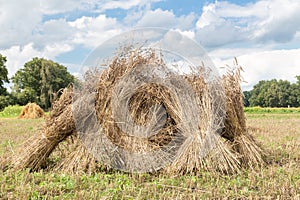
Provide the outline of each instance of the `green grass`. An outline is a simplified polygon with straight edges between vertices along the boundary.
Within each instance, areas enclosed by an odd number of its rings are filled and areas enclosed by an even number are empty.
[[[19,116],[23,107],[24,106],[15,105],[12,105],[5,107],[3,111],[0,112],[0,118],[15,118]],[[51,113],[49,112],[45,112],[45,115],[47,116]]]
[[[295,113],[300,113],[300,108],[271,108],[267,107],[269,108],[255,107],[245,107],[244,109],[245,113],[251,113],[258,114],[269,113],[278,114]]]
[[[229,176],[211,174],[204,172],[197,176],[185,175],[186,176],[170,177],[161,175],[157,176],[146,174],[127,174],[119,172],[109,173],[98,173],[90,176],[84,175],[69,175],[65,174],[40,172],[30,173],[27,171],[20,171],[15,173],[8,171],[4,173],[0,173],[1,181],[0,198],[27,199],[177,199],[189,199],[234,198],[274,198],[289,199],[291,194],[297,195],[296,190],[300,183],[300,179],[299,174],[294,174],[282,167],[265,169],[256,173],[247,171],[237,174]]]
[[[245,107],[244,109],[245,113],[261,114],[268,113],[278,114],[291,113],[300,113],[300,108],[271,108],[253,107]],[[9,106],[5,108],[1,113],[0,111],[0,118],[11,118],[18,117],[22,109],[22,106],[16,105],[12,106]],[[49,115],[49,111],[44,114]]]
[[[300,199],[300,194],[300,114],[296,113],[284,114],[268,114],[270,113],[257,114],[247,113],[247,122],[250,128],[250,132],[258,139],[269,152],[268,158],[270,163],[265,167],[259,170],[245,170],[233,175],[227,175],[215,174],[203,171],[199,172],[197,176],[189,175],[172,177],[164,175],[136,174],[130,174],[113,171],[109,172],[103,171],[93,175],[73,175],[56,172],[41,171],[33,173],[26,171],[22,171],[14,172],[10,171],[0,172],[0,199],[217,199],[232,199],[236,198],[243,199]],[[43,119],[33,120],[23,120],[11,118],[0,118],[0,157],[4,152],[13,150],[27,138],[39,131],[43,124]]]
[[[16,105],[12,106],[9,106],[5,108],[4,109],[1,113],[0,111],[0,118],[11,118],[18,117],[20,115],[22,108],[22,106]]]

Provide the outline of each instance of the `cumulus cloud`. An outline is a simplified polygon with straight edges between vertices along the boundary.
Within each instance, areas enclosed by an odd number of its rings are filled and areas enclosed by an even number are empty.
[[[296,0],[262,0],[254,3],[250,3],[243,6],[237,5],[223,1],[216,1],[215,3],[209,4],[203,7],[203,11],[196,24],[197,30],[197,38],[206,46],[212,47],[235,43],[247,40],[255,42],[267,42],[271,41],[280,42],[287,42],[293,39],[300,28],[300,15],[298,14],[300,9],[300,2]]]
[[[237,58],[239,65],[243,67],[244,73],[243,71],[242,75],[245,81],[242,85],[243,89],[248,90],[252,88],[252,86],[259,82],[261,80],[268,80],[273,78],[294,81],[296,75],[300,75],[300,60],[298,59],[300,56],[300,49],[282,50],[272,50],[260,51],[257,49],[243,49],[244,54],[240,54]],[[232,66],[233,62],[233,57],[229,58],[225,56],[224,59],[220,59],[220,57],[216,56],[212,56],[214,62],[217,67],[223,67],[226,65]],[[237,48],[235,52],[240,51]],[[219,55],[223,53],[220,50]]]
[[[60,43],[66,45],[66,44],[71,45],[72,45],[72,40],[73,40],[76,29],[69,25],[71,24],[64,19],[59,19],[55,20],[49,20],[38,26],[35,31],[31,42],[33,42],[35,47],[38,49],[43,49],[46,45],[56,43]]]
[[[7,61],[6,65],[8,69],[9,77],[10,77],[15,74],[15,72],[19,69],[24,66],[24,64],[30,60],[35,57],[41,57],[49,59],[55,59],[56,56],[62,53],[72,50],[72,47],[68,45],[60,44],[56,43],[47,45],[44,49],[40,50],[35,49],[33,43],[29,43],[29,44],[22,46],[13,46],[5,50],[0,50],[1,54],[7,57]]]
[[[298,59],[300,56],[300,49],[294,49],[290,50],[278,50],[258,52],[256,53],[240,56],[238,58],[240,65],[244,67],[245,73],[245,78],[250,84],[244,86],[249,86],[252,84],[257,82],[262,79],[269,79],[276,78],[280,79],[291,80],[290,81],[294,79],[296,75],[300,75],[300,60]]]
[[[16,0],[4,1],[6,0],[0,0],[1,9],[0,14],[0,25],[1,29],[0,46],[2,48],[7,48],[13,45],[23,45],[29,43],[32,39],[32,33],[35,28],[42,18],[42,14],[39,9],[39,5],[33,0],[20,1]]]
[[[144,13],[144,14],[141,18],[137,23],[136,26],[141,27],[152,27],[173,28],[178,28],[182,30],[188,30],[192,28],[193,28],[194,24],[193,23],[196,17],[194,13],[191,13],[187,15],[183,15],[178,17],[171,11],[167,10],[163,10],[159,8],[155,10],[150,10]]]
[[[27,32],[21,32],[16,29],[12,29],[12,31],[16,32],[15,38],[11,38],[14,42],[3,40],[8,45],[1,45],[0,53],[8,58],[7,66],[9,72],[9,76],[11,76],[28,61],[34,57],[43,57],[54,60],[59,55],[70,51],[77,47],[78,45],[87,47],[93,49],[105,40],[121,32],[121,28],[120,28],[115,18],[108,18],[104,15],[100,15],[96,17],[82,17],[69,22],[64,19],[50,20],[36,26],[34,33],[29,33],[30,27]],[[29,38],[27,40],[23,38]]]
[[[93,6],[92,1],[86,0],[79,0],[81,1],[75,0],[63,0],[65,1],[57,0],[52,0],[50,1],[40,1],[40,8],[43,13],[46,14],[50,15],[51,14],[55,14],[68,12],[74,10],[78,9],[76,10],[86,9],[88,5]]]
[[[119,8],[128,10],[129,9],[135,6],[142,6],[146,4],[151,2],[151,0],[146,0],[142,1],[138,0],[124,0],[118,1],[114,0],[114,1],[109,0],[107,1],[103,1],[106,2],[102,4],[100,9],[103,10],[110,9],[114,9]],[[152,2],[155,2],[155,0],[152,0]],[[158,1],[160,0],[156,0],[156,2]]]
[[[43,48],[46,44],[52,44],[58,42],[63,42],[67,41],[67,38],[71,36],[74,31],[68,25],[65,19],[58,19],[50,20],[43,22],[43,15],[45,14],[41,8],[42,3],[40,4],[33,0],[28,0],[20,1],[14,0],[8,1],[0,0],[1,9],[0,14],[0,26],[2,30],[0,40],[0,49],[7,49],[13,46],[23,46],[29,43],[33,43],[37,47]]]
[[[177,31],[181,34],[191,39],[194,39],[195,37],[195,32],[191,30],[183,31],[179,29],[174,29]]]
[[[100,15],[94,18],[92,17],[86,17],[84,16],[75,20],[76,21],[69,22],[70,26],[75,29],[75,33],[73,36],[73,43],[75,44],[79,44],[92,48],[94,48],[101,44],[104,41],[125,30],[124,29],[124,28],[119,24],[115,18],[109,18],[104,15]]]
[[[22,1],[12,0],[10,1],[0,0],[1,9],[0,16],[0,25],[3,31],[2,30],[0,41],[0,48],[5,49],[10,47],[13,45],[18,45],[22,46],[32,42],[37,46],[41,46],[58,41],[69,42],[71,37],[76,34],[75,45],[80,39],[80,35],[84,34],[88,37],[92,37],[94,39],[96,34],[92,33],[98,30],[98,37],[114,34],[111,29],[119,29],[115,19],[106,17],[104,14],[105,11],[111,9],[129,9],[135,7],[139,7],[154,2],[161,1],[159,0],[148,0],[144,1],[136,0],[121,0],[117,1],[99,0],[70,0],[60,1],[56,0],[46,1],[39,1],[39,4],[34,0],[26,0]],[[85,17],[84,14],[76,19],[72,22],[66,21],[65,17],[60,17],[56,14],[68,14],[81,11],[87,14],[93,13],[93,17]],[[80,20],[85,20],[85,30],[77,26],[75,30],[71,24],[80,23]],[[109,33],[102,33],[109,26]],[[87,39],[87,45],[90,45],[89,39]],[[49,16],[46,18],[43,16]]]
[[[176,22],[176,18],[174,14],[172,12],[165,10],[157,9],[155,10],[151,10],[144,14],[144,16],[138,21],[137,26],[141,26],[158,27],[162,27],[169,28],[174,26]]]
[[[55,60],[56,56],[74,49],[79,45],[91,48],[95,47],[105,40],[120,32],[119,25],[115,18],[109,18],[102,14],[91,17],[81,17],[72,21],[61,18],[42,21],[43,12],[40,8],[34,1],[27,0],[23,2],[10,1],[4,3],[0,0],[3,9],[0,13],[0,27],[6,30],[1,33],[0,42],[0,51],[2,55],[7,56],[8,60],[7,65],[10,76],[12,75],[28,61],[33,57],[43,57]],[[31,9],[31,13],[27,11]],[[52,2],[54,7],[54,2]]]
[[[123,9],[127,10],[133,7],[140,6],[151,3],[152,2],[157,2],[162,0],[142,0],[144,1],[138,0],[63,0],[65,1],[57,0],[53,0],[49,1],[43,1],[41,4],[41,8],[44,14],[53,14],[64,13],[76,10],[88,11],[92,10],[92,12],[98,13],[102,13],[107,10],[114,9]]]
[[[285,42],[289,41],[294,38],[295,35],[300,28],[300,17],[299,13],[300,7],[300,1],[290,0],[286,1],[280,0],[275,1],[265,2],[267,6],[266,13],[268,13],[268,17],[262,20],[259,24],[262,28],[261,30],[257,31],[256,37],[261,40],[266,41],[270,40],[278,42]]]

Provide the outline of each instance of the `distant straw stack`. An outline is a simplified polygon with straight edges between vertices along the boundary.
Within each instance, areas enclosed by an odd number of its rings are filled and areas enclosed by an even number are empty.
[[[45,116],[45,114],[43,110],[40,106],[35,103],[29,103],[27,104],[23,107],[19,116],[19,118],[24,119],[33,119],[40,118]]]
[[[12,163],[14,169],[24,169],[29,168],[33,171],[40,168],[46,164],[46,160],[58,144],[69,136],[75,132],[75,126],[72,113],[72,88],[66,88],[58,101],[55,102],[50,117],[46,119],[46,124],[41,132],[33,136],[26,141],[24,143],[14,157]]]

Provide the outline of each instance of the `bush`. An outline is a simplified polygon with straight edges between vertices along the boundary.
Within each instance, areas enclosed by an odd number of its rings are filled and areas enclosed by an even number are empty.
[[[1,112],[0,113],[0,117],[6,118],[17,117],[20,115],[22,108],[22,106],[17,105],[11,106],[10,104],[10,106],[3,108],[5,109]]]
[[[0,98],[0,111],[1,111],[6,107],[11,104],[11,100],[9,96],[5,96],[1,95]]]

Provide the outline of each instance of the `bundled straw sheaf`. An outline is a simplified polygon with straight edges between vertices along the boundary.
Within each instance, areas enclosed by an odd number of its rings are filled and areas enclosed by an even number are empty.
[[[226,112],[225,127],[222,136],[228,140],[233,144],[233,149],[240,154],[240,159],[243,166],[250,168],[255,168],[265,164],[264,158],[265,154],[261,147],[249,133],[247,129],[246,123],[246,119],[245,114],[243,108],[243,94],[240,85],[241,77],[240,73],[242,69],[238,64],[236,58],[234,63],[237,68],[233,71],[228,71],[228,73],[223,76],[223,82],[225,87],[226,95]]]
[[[91,102],[95,109],[95,115],[101,128],[101,134],[106,137],[116,146],[129,152],[142,153],[156,150],[170,144],[174,140],[182,137],[189,138],[179,146],[173,146],[177,153],[171,163],[164,160],[158,160],[168,165],[159,170],[160,172],[175,174],[194,173],[204,170],[227,173],[232,173],[238,171],[242,168],[255,168],[264,165],[263,150],[253,137],[247,131],[245,116],[243,110],[243,96],[240,86],[240,67],[232,70],[222,77],[211,82],[207,81],[205,76],[207,72],[190,74],[172,74],[172,79],[165,79],[163,84],[152,82],[146,83],[136,87],[134,91],[129,90],[140,80],[130,74],[138,74],[139,67],[144,66],[160,66],[162,71],[168,67],[163,60],[163,56],[153,50],[123,48],[112,60],[108,68],[100,72],[88,74],[87,84],[95,94],[94,99],[90,101],[71,87],[65,89],[59,100],[54,103],[53,108],[44,128],[40,133],[32,137],[21,146],[21,151],[15,154],[10,165],[13,169],[22,169],[29,168],[33,170],[46,167],[56,170],[74,173],[93,173],[100,169],[107,169],[114,166],[116,162],[120,162],[131,158],[123,157],[115,152],[109,152],[109,148],[104,144],[108,156],[114,159],[108,159],[103,155],[96,158],[86,147],[86,141],[76,123],[78,119],[87,123],[91,123],[91,113],[80,112],[75,114],[76,110],[85,110],[86,102]],[[148,137],[137,137],[128,134],[125,130],[129,130],[137,135],[142,131],[147,132],[146,128],[149,124],[158,127],[156,134]],[[129,116],[120,114],[119,119],[115,119],[117,110],[122,110],[124,106],[128,106]],[[185,80],[191,86],[190,91],[186,92],[179,90]],[[61,157],[54,165],[47,164],[54,155]],[[168,87],[168,83],[178,87],[173,90]],[[120,119],[131,123],[120,125]],[[204,140],[211,133],[210,141]],[[221,85],[224,90],[216,91]],[[223,106],[219,104],[224,96]],[[152,124],[153,118],[159,124]],[[148,162],[147,160],[141,160],[139,163]],[[160,113],[155,119],[154,113]],[[162,118],[165,123],[160,124]],[[129,165],[124,167],[138,167]],[[190,94],[191,90],[194,95]]]
[[[40,133],[33,136],[27,140],[15,154],[12,160],[12,167],[15,169],[24,169],[29,168],[33,171],[45,166],[46,160],[52,152],[57,146],[57,145],[75,132],[75,124],[73,119],[72,110],[72,87],[64,89],[64,90],[59,100],[54,103],[52,113],[51,111],[50,117],[46,119],[46,124],[43,129]]]

